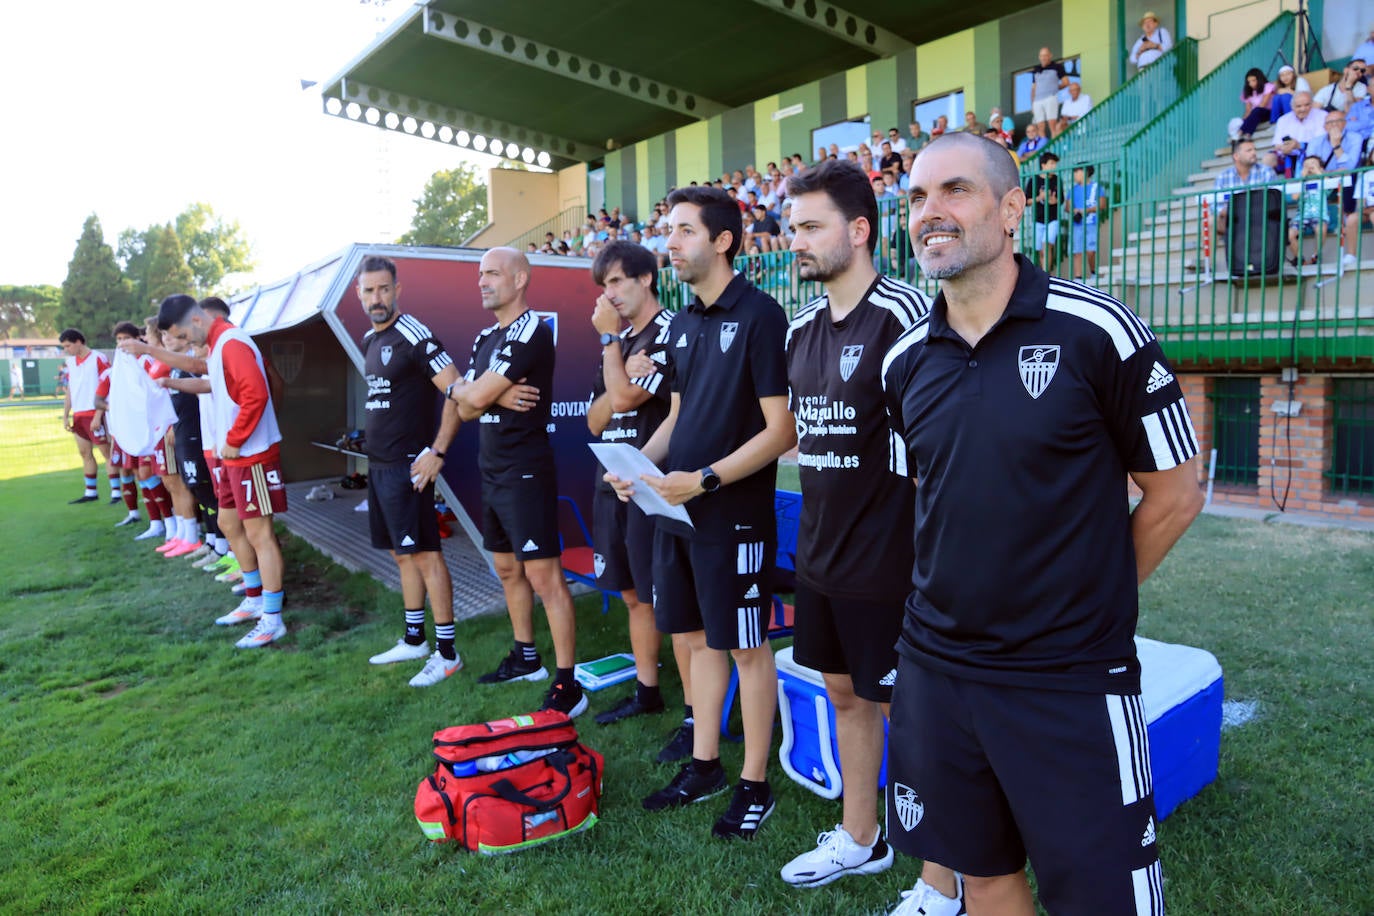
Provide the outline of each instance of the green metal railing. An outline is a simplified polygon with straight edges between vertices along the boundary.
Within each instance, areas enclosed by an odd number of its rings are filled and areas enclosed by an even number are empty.
[[[1178,98],[1160,112],[1122,146],[1121,153],[1125,169],[1127,199],[1160,197],[1185,181],[1187,176],[1224,143],[1226,125],[1238,112],[1237,91],[1247,70],[1270,60],[1281,43],[1293,40],[1293,13],[1284,11],[1198,83],[1194,89]]]
[[[523,252],[531,241],[537,246],[542,246],[546,239],[546,234],[552,232],[556,241],[560,240],[564,231],[571,231],[575,237],[580,236],[587,217],[586,207],[572,207],[564,210],[557,215],[528,230],[506,244]]]
[[[1329,401],[1332,408],[1332,433],[1331,466],[1327,476],[1331,492],[1342,495],[1363,495],[1374,494],[1374,379],[1368,378],[1332,379],[1332,389]]]
[[[1154,63],[1139,71],[1106,98],[1098,101],[1090,111],[1039,151],[1054,151],[1064,163],[1099,160],[1118,154],[1123,142],[1132,136],[1173,100],[1190,91],[1197,81],[1198,42],[1192,38],[1184,38]],[[1036,167],[1033,160],[1022,165],[1023,182]]]
[[[1260,379],[1256,376],[1224,376],[1213,379],[1208,398],[1211,412],[1212,443],[1217,453],[1214,480],[1217,484],[1254,485],[1258,483],[1259,466],[1260,402]]]

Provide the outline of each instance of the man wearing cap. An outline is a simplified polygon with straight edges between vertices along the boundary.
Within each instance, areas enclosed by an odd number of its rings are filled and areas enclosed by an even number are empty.
[[[1161,26],[1157,14],[1153,11],[1148,11],[1141,17],[1140,26],[1142,33],[1133,44],[1129,58],[1139,71],[1157,60],[1173,47],[1173,41],[1168,31]]]

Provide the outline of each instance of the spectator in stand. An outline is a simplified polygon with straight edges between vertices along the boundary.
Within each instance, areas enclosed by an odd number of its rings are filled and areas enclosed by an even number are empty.
[[[1092,283],[1097,270],[1096,257],[1098,245],[1098,214],[1105,201],[1098,184],[1094,179],[1094,166],[1079,166],[1074,168],[1069,204],[1071,209],[1070,248],[1072,259],[1072,278]]]
[[[1016,150],[1017,155],[1022,162],[1034,156],[1048,141],[1040,132],[1038,125],[1033,121],[1027,125],[1024,139]]]
[[[1013,125],[1008,125],[1009,119],[1003,117],[1000,107],[994,106],[991,111],[987,124],[988,128],[998,130],[1002,144],[1010,148],[1013,144]]]
[[[1008,151],[1012,159],[1019,167],[1021,160],[1017,153],[1009,147],[1002,131],[995,127],[989,126],[984,133],[985,137]]]
[[[1242,92],[1240,97],[1244,107],[1243,117],[1232,121],[1231,135],[1233,140],[1242,137],[1251,138],[1259,125],[1270,122],[1272,100],[1276,85],[1268,81],[1263,71],[1258,68],[1251,68],[1245,75]]]
[[[768,179],[763,179],[760,184],[760,190],[758,196],[758,203],[762,204],[766,210],[776,214],[779,201],[778,196],[774,188],[774,182]]]
[[[747,205],[745,201],[740,199],[738,191],[734,186],[729,186],[725,188],[727,194],[730,198],[738,207],[742,214],[747,212]]]
[[[1027,182],[1025,189],[1027,199],[1032,202],[1034,229],[1034,245],[1040,265],[1048,272],[1053,273],[1058,251],[1060,187],[1058,177],[1054,173],[1060,159],[1054,152],[1045,152],[1038,158],[1040,173]]]
[[[1367,62],[1374,61],[1374,25],[1371,25],[1368,36],[1354,51],[1353,59],[1357,59]]]
[[[817,164],[824,161],[829,158],[827,152],[826,148],[822,146],[817,149],[817,156],[815,161]]]
[[[839,155],[839,148],[837,143],[831,143],[828,147],[829,158],[838,159]]]
[[[1347,118],[1343,111],[1333,110],[1325,114],[1324,135],[1308,145],[1306,155],[1320,160],[1324,172],[1351,171],[1359,167],[1365,152],[1365,138],[1347,128]],[[1345,252],[1342,257],[1342,267],[1354,267],[1357,262],[1355,253],[1358,241],[1360,218],[1355,196],[1354,178],[1346,175],[1340,182],[1342,212],[1346,226]]]
[[[889,141],[883,141],[880,147],[882,154],[879,160],[878,166],[880,170],[885,170],[899,168],[901,164],[901,157],[899,153],[894,151],[893,144]]]
[[[898,176],[898,190],[904,194],[908,190],[909,182],[909,175],[916,157],[916,153],[909,148],[901,154],[902,162]]]
[[[1087,114],[1094,104],[1091,96],[1082,92],[1081,84],[1071,81],[1067,87],[1069,98],[1060,104],[1060,132]]]
[[[931,140],[942,135],[948,131],[948,117],[944,115],[937,116],[935,127],[931,130],[930,135]]]
[[[1320,160],[1315,156],[1308,156],[1303,161],[1301,177],[1285,187],[1289,200],[1297,204],[1296,217],[1288,228],[1288,239],[1289,263],[1295,267],[1305,264],[1318,264],[1327,231],[1338,232],[1338,222],[1327,199],[1330,191],[1340,186],[1339,179],[1322,179],[1323,171]],[[1314,235],[1317,239],[1315,253],[1306,259],[1301,259],[1299,243],[1301,237]]]
[[[906,148],[914,153],[918,153],[931,139],[930,135],[923,132],[920,122],[912,122],[909,126],[909,136],[905,142]]]
[[[1284,115],[1291,111],[1294,95],[1299,92],[1311,93],[1311,87],[1306,79],[1297,75],[1295,69],[1290,65],[1285,64],[1279,70],[1275,83],[1275,89],[1271,107],[1271,118],[1275,123]]]
[[[965,123],[962,132],[980,135],[984,133],[986,129],[977,119],[976,114],[972,111],[965,112]]]
[[[1289,176],[1295,174],[1305,148],[1324,134],[1324,123],[1325,113],[1314,105],[1312,94],[1306,91],[1297,91],[1292,96],[1292,110],[1276,120],[1274,131],[1274,151],[1278,154],[1280,171]]]
[[[894,152],[900,154],[905,150],[907,145],[905,141],[901,136],[899,130],[895,126],[888,129],[888,141],[891,145]]]
[[[1031,69],[1032,83],[1031,91],[1032,111],[1032,120],[1039,123],[1042,134],[1048,138],[1058,133],[1052,133],[1059,121],[1059,91],[1070,83],[1063,63],[1054,59],[1051,50],[1047,47],[1042,47],[1039,52],[1037,65]]]
[[[1363,81],[1366,73],[1366,62],[1359,58],[1352,58],[1343,69],[1341,79],[1318,90],[1313,99],[1316,106],[1329,111],[1346,111],[1352,103],[1368,97],[1368,91]]]
[[[1129,60],[1139,71],[1157,60],[1174,46],[1168,30],[1162,27],[1156,13],[1148,10],[1140,19],[1141,36],[1136,39],[1130,51]]]
[[[1215,187],[1223,192],[1236,187],[1267,184],[1276,181],[1278,177],[1274,171],[1259,162],[1255,146],[1251,139],[1242,138],[1232,143],[1232,155],[1233,165],[1219,174],[1215,181]],[[1219,236],[1227,233],[1229,193],[1222,193],[1216,197],[1216,228]]]
[[[762,252],[781,251],[779,238],[781,230],[777,220],[771,216],[763,205],[759,204],[752,210],[754,219],[751,242],[757,245]]]

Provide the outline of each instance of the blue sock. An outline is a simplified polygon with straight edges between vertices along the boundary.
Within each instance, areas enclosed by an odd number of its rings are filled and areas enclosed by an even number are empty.
[[[97,490],[96,486],[97,482],[97,478],[93,476],[86,476],[84,479],[86,496],[92,496],[97,495]]]
[[[263,605],[262,610],[264,615],[271,614],[280,615],[282,611],[282,607],[284,595],[284,591],[277,591],[273,592],[265,591],[262,593]],[[258,575],[255,571],[252,575]],[[248,574],[244,574],[246,579]]]
[[[243,583],[248,588],[260,588],[262,584],[260,571],[255,569],[250,571],[243,571]],[[281,592],[277,592],[279,597]]]

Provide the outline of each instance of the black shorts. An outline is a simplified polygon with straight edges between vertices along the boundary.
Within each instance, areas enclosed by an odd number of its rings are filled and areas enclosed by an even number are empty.
[[[482,522],[483,542],[485,549],[493,553],[513,553],[520,561],[559,557],[561,552],[557,515],[557,488],[555,473],[551,469],[544,473],[500,483],[482,481],[483,518]]]
[[[200,484],[211,482],[209,470],[206,464],[201,441],[198,437],[187,439],[177,436],[175,440],[175,461],[183,480],[188,487],[194,487]]]
[[[368,513],[372,547],[404,555],[442,550],[435,505],[434,487],[432,483],[422,491],[416,492],[411,481],[410,462],[388,463],[369,462],[367,479],[368,487]]]
[[[1140,697],[1044,690],[982,683],[937,672],[901,658],[891,713],[887,777],[888,842],[903,852],[972,875],[988,877],[1020,872],[1029,856],[1044,907],[1055,914],[1164,914],[1145,715]]]
[[[634,589],[640,602],[652,603],[652,582],[653,544],[655,525],[637,506],[621,502],[612,491],[604,491],[598,487],[594,496],[594,517],[593,526],[594,566],[598,587],[607,590],[624,592]]]
[[[660,529],[655,532],[653,558],[653,602],[658,630],[665,633],[684,633],[704,630],[708,647],[719,650],[760,647],[765,641],[772,596],[776,542],[776,520],[771,514],[757,524],[739,524],[731,541],[709,542],[677,536]]]
[[[898,659],[896,644],[901,632],[906,594],[896,595],[884,600],[865,600],[828,596],[798,580],[795,593],[794,661],[823,673],[850,675],[855,695],[874,702],[891,703]]]

